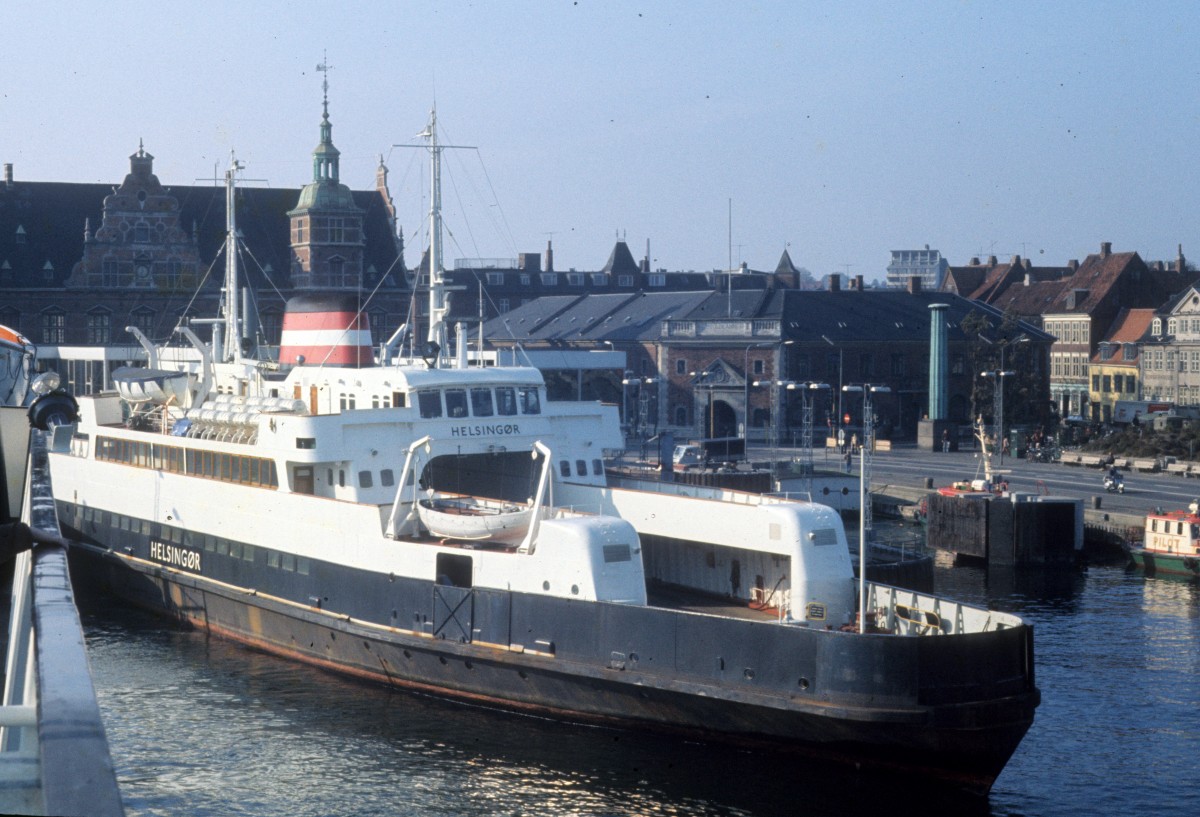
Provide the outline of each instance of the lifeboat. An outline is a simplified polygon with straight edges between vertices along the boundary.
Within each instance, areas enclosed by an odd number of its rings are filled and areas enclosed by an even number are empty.
[[[132,404],[148,404],[163,405],[170,403],[176,405],[183,403],[188,391],[190,376],[187,372],[131,367],[123,367],[113,372],[112,378],[122,399]]]
[[[444,539],[470,541],[491,541],[501,543],[512,543],[520,540],[527,532],[533,511],[532,505],[521,505],[462,495],[435,495],[420,500],[418,504],[418,517],[432,535]]]

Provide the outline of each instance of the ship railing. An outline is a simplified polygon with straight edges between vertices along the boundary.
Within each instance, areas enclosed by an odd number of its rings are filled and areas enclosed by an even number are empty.
[[[50,485],[44,438],[39,431],[31,441],[21,519],[34,530],[35,549],[18,554],[15,560],[3,704],[0,708],[0,813],[45,814],[87,814],[96,817],[115,817],[124,813],[87,659],[84,639],[68,571],[66,547],[60,536]]]
[[[903,635],[951,635],[995,631],[1020,626],[1024,622],[1017,616],[897,587],[868,582],[866,610],[874,614],[875,626],[885,631]]]
[[[640,493],[654,493],[747,505],[789,504],[801,501],[799,497],[755,493],[725,488],[693,485],[682,483],[639,480],[634,484],[618,478],[610,479],[612,489],[635,490]]]

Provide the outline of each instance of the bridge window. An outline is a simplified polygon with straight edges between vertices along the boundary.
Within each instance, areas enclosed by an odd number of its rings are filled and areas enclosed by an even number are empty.
[[[517,406],[515,389],[512,387],[500,387],[496,389],[497,413],[503,416],[511,416],[517,414]]]
[[[537,387],[521,387],[520,392],[522,414],[540,414],[540,406]]]
[[[418,404],[421,418],[434,418],[442,417],[441,393],[436,390],[423,390],[418,392]]]
[[[470,389],[470,394],[472,414],[477,417],[489,417],[493,415],[493,402],[491,388],[477,388]]]
[[[447,415],[451,417],[465,417],[467,414],[467,399],[465,389],[454,388],[445,390],[445,399]]]

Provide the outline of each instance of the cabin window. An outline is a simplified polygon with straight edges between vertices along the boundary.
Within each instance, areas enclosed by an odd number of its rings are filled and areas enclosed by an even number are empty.
[[[582,459],[578,459],[575,463],[576,471],[576,476],[587,476],[587,465],[586,461]]]
[[[436,560],[436,583],[440,585],[467,588],[472,587],[472,557],[449,553],[438,553]]]
[[[296,438],[296,448],[308,450],[315,449],[315,438],[311,437],[307,437],[305,438]]]
[[[345,487],[345,469],[338,469],[338,483],[339,487]]]
[[[540,414],[540,406],[537,387],[521,387],[520,392],[521,414]]]
[[[278,568],[280,565],[280,552],[272,550],[267,552],[267,566],[271,568]]]
[[[383,469],[380,473],[380,482],[382,487],[389,487],[393,486],[395,482],[394,477],[394,472],[390,469]]]
[[[496,389],[497,413],[503,416],[511,416],[517,414],[516,393],[514,387],[501,387]]]
[[[288,553],[281,553],[281,566],[284,571],[294,572],[295,568],[295,555]]]
[[[392,393],[392,407],[406,407],[406,397],[405,393],[397,391]]]
[[[445,398],[446,412],[449,417],[457,418],[467,416],[467,399],[465,389],[453,388],[445,390]]]
[[[418,404],[421,417],[426,419],[433,418],[437,418],[442,416],[441,396],[439,391],[435,390],[423,390],[418,392]]]
[[[490,388],[481,388],[477,387],[470,390],[471,408],[473,416],[480,417],[489,417],[494,414],[492,392]]]
[[[601,459],[597,458],[592,460],[593,475],[599,475],[603,474],[603,464]]]
[[[368,470],[359,471],[358,478],[360,488],[371,488],[373,484],[372,472]]]
[[[255,558],[255,547],[250,544],[244,544],[242,557],[244,561],[254,562]]]
[[[560,463],[560,472],[561,476],[566,477],[570,477],[571,473],[570,468],[570,464],[568,460],[561,460]]]
[[[838,541],[836,530],[832,528],[822,529],[813,530],[810,535],[814,545],[822,546],[823,545],[836,545]]]
[[[613,545],[604,545],[603,548],[604,561],[607,563],[631,561],[631,547],[627,544],[617,544]]]

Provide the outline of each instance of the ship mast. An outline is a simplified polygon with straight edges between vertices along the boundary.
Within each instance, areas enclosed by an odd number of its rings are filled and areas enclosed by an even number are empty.
[[[226,270],[224,286],[224,321],[225,325],[224,340],[221,359],[225,362],[235,362],[241,357],[241,349],[239,303],[239,287],[236,243],[235,174],[244,167],[231,152],[230,166],[225,175],[227,220],[226,255]]]
[[[437,344],[438,352],[435,365],[441,365],[448,357],[448,339],[445,320],[448,310],[442,254],[441,177],[441,153],[447,149],[476,149],[472,146],[444,145],[438,143],[437,133],[436,106],[431,111],[429,125],[416,137],[427,140],[427,145],[413,145],[401,144],[394,147],[425,147],[430,151],[431,163],[430,245],[429,254],[429,326],[426,340]]]
[[[437,343],[439,363],[447,351],[447,334],[444,319],[447,310],[444,286],[442,254],[441,192],[441,147],[437,144],[436,107],[431,110],[429,126],[418,136],[428,141],[431,158],[431,190],[429,270],[430,274],[429,301],[429,325],[427,341]]]

